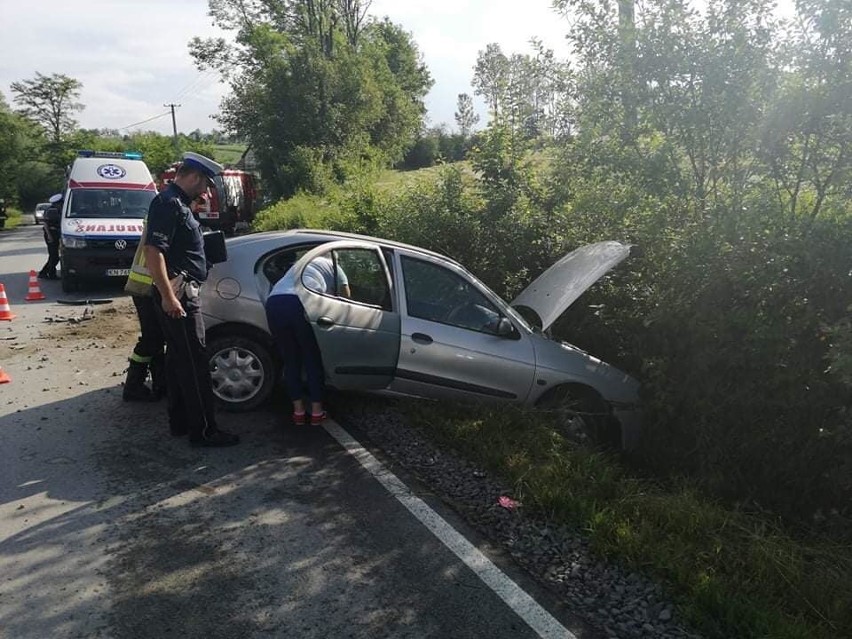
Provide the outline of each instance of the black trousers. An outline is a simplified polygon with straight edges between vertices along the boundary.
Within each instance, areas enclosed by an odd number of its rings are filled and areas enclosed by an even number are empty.
[[[140,336],[135,346],[131,360],[141,363],[150,364],[153,358],[162,356],[165,348],[165,335],[158,316],[153,296],[132,296],[140,326]]]
[[[166,371],[169,425],[173,433],[187,431],[191,439],[201,439],[216,430],[215,409],[215,398],[213,394],[205,341],[205,334],[199,298],[191,299],[184,295],[179,299],[186,313],[186,317],[175,319],[168,317],[162,309],[162,299],[155,287],[152,299],[167,343],[166,360]]]
[[[60,261],[59,250],[59,242],[57,241],[52,242],[48,240],[46,232],[44,236],[48,252],[48,259],[44,266],[42,267],[41,272],[47,275],[56,275],[56,268]]]

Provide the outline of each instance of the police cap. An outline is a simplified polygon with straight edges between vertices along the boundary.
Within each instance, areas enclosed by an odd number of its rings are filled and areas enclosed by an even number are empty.
[[[206,176],[208,180],[212,183],[213,177],[220,174],[224,168],[222,165],[209,158],[197,153],[191,152],[185,152],[183,155],[183,161],[184,165],[199,171]]]

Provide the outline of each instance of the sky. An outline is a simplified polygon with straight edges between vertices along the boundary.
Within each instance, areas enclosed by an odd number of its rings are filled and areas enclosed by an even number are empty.
[[[172,123],[167,103],[181,104],[176,110],[177,129],[182,133],[218,128],[213,116],[227,90],[214,72],[198,72],[187,48],[191,38],[223,35],[207,15],[207,0],[29,0],[0,0],[0,93],[14,107],[9,84],[41,74],[63,73],[83,82],[80,100],[86,108],[76,116],[82,128],[111,128],[129,132],[145,130],[172,133]],[[474,93],[470,85],[477,53],[494,41],[507,53],[530,53],[529,39],[537,37],[560,58],[568,57],[569,49],[565,39],[570,23],[551,9],[551,0],[372,0],[371,15],[388,18],[412,33],[435,82],[426,100],[429,124],[453,126],[458,93]],[[485,120],[485,104],[476,97],[477,107]]]

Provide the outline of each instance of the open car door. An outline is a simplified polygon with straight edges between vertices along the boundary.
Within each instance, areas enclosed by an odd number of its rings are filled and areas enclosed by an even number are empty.
[[[326,380],[332,386],[342,389],[379,389],[387,387],[392,381],[399,357],[400,339],[400,316],[389,268],[379,245],[367,242],[337,241],[323,244],[305,254],[284,277],[292,278],[292,289],[301,300],[321,351]]]

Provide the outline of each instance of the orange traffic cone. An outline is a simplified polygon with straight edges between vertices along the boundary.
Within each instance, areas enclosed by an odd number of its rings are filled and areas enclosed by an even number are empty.
[[[25,301],[38,301],[47,299],[40,289],[38,282],[37,275],[35,270],[30,270],[28,293],[25,298]]]
[[[17,317],[11,313],[11,309],[7,298],[4,285],[0,282],[0,320],[4,320],[9,321]]]
[[[12,381],[8,374],[6,374],[0,367],[0,384],[10,383]]]

